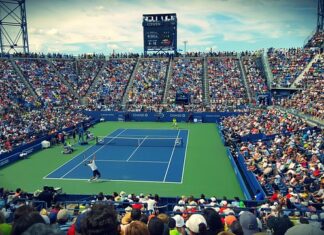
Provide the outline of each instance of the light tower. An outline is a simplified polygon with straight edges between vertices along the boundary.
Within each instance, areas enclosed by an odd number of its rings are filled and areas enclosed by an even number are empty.
[[[183,40],[184,46],[184,57],[186,57],[186,53],[187,45],[188,41],[186,39],[184,42]]]
[[[324,23],[324,0],[318,0],[318,12],[317,16],[318,14],[317,21],[317,32],[319,31],[323,31],[324,29],[324,25],[323,27]]]
[[[18,52],[29,53],[29,46],[28,39],[27,26],[26,11],[25,0],[0,0],[0,45],[1,53],[9,53]]]

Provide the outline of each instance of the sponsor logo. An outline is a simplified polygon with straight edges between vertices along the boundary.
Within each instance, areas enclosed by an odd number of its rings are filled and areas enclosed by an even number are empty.
[[[141,113],[133,113],[132,116],[135,117],[147,117],[148,115],[149,114]]]
[[[155,117],[162,118],[164,117],[164,113],[155,113]]]
[[[174,118],[173,117],[177,118],[178,117],[179,118],[186,117],[186,114],[170,114],[170,117]]]

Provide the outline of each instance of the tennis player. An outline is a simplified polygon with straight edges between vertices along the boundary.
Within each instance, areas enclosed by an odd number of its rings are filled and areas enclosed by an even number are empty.
[[[96,164],[95,161],[96,156],[94,155],[92,159],[93,160],[91,160],[87,163],[84,165],[88,165],[91,169],[93,173],[93,177],[89,179],[89,181],[96,180],[100,178],[101,177],[101,173],[100,173]]]
[[[176,118],[173,118],[172,122],[172,126],[173,128],[177,128],[178,130],[178,126]]]

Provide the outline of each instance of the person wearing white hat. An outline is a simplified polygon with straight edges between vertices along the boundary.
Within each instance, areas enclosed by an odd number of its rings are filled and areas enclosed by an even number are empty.
[[[202,234],[206,233],[207,229],[207,223],[204,217],[200,214],[192,214],[189,218],[186,223],[186,227],[188,228],[189,232],[190,235],[201,234]]]
[[[185,223],[183,217],[179,215],[176,215],[172,217],[175,220],[176,224],[176,228],[178,232],[182,235],[186,235],[185,226],[184,228]]]

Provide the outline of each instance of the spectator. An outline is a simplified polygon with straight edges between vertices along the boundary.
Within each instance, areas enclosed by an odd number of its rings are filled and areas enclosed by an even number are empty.
[[[308,63],[310,62],[317,52],[317,50],[297,48],[283,49],[278,49],[270,48],[268,51],[268,58],[272,72],[273,76],[272,87],[289,87],[293,84],[295,80],[305,68]]]
[[[163,221],[156,217],[154,217],[150,219],[148,223],[148,228],[150,235],[168,235],[168,233],[165,233],[165,229]]]
[[[213,209],[215,208],[207,208],[203,210],[202,213],[206,221],[207,225],[207,233],[205,234],[209,235],[216,234],[222,231],[224,231],[224,226],[221,219],[220,215]]]
[[[258,224],[256,216],[251,213],[252,212],[244,211],[240,216],[239,221],[242,227],[244,234],[245,235],[251,235],[254,233],[260,232],[259,231]]]
[[[247,92],[242,79],[238,60],[236,57],[217,57],[213,58],[209,58],[207,62],[208,64],[208,75],[210,106],[210,111],[214,112],[231,111],[236,111],[240,109],[244,110],[246,108],[245,106],[248,102],[247,96]]]
[[[58,229],[52,226],[50,226],[46,224],[40,223],[35,223],[26,230],[22,235],[63,235],[64,233]]]
[[[82,220],[81,223],[81,234],[84,235],[102,235],[106,234],[113,235],[117,235],[119,234],[118,227],[117,215],[113,207],[113,206],[101,204],[95,204],[92,208]]]
[[[12,227],[12,235],[20,235],[24,233],[28,228],[34,224],[38,223],[42,223],[45,224],[45,222],[39,213],[35,212],[29,212],[31,213],[26,213],[22,216],[15,220]]]
[[[134,221],[128,226],[127,227],[125,231],[125,235],[150,235],[147,225],[139,221]]]
[[[191,235],[197,234],[202,235],[208,234],[207,233],[207,223],[205,219],[202,215],[198,214],[192,214],[186,222],[186,226],[188,229]]]

